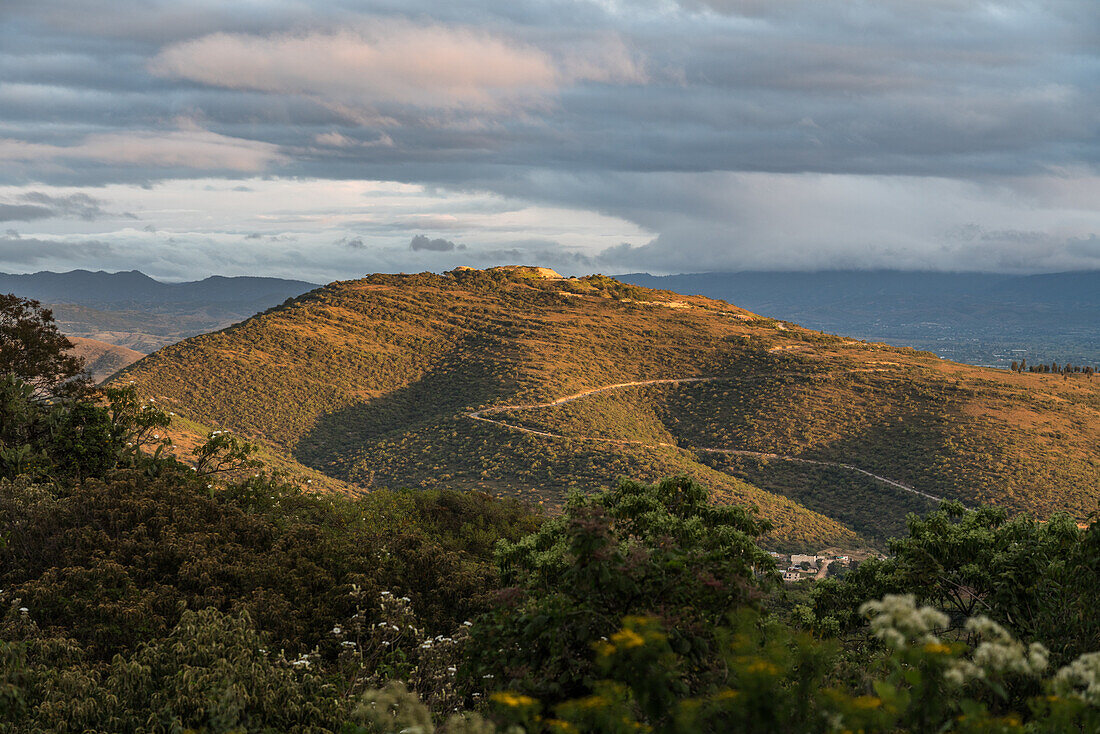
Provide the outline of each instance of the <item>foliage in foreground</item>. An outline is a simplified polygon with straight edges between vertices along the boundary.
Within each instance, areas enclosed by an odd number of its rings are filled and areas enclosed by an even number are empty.
[[[124,388],[60,401],[47,399],[13,376],[0,377],[0,723],[0,731],[332,731],[341,724],[354,686],[333,683],[346,647],[329,631],[352,616],[362,628],[381,617],[378,608],[359,603],[365,594],[375,599],[384,585],[416,599],[418,635],[449,628],[485,609],[488,593],[496,584],[491,551],[499,539],[516,540],[537,527],[540,519],[518,505],[480,495],[444,491],[375,493],[356,499],[313,495],[273,478],[251,474],[249,447],[222,433],[212,434],[190,467],[157,451],[141,451],[142,444],[164,445],[158,433],[169,417]],[[398,665],[380,669],[404,675],[410,669]]]
[[[1100,605],[1100,531],[1080,528],[1069,516],[1060,513],[1044,523],[1022,514],[1009,518],[1003,508],[986,507],[970,512],[957,503],[947,503],[923,517],[909,516],[906,535],[889,541],[890,558],[865,562],[839,582],[830,578],[813,589],[813,613],[807,621],[822,631],[850,634],[865,624],[858,612],[861,604],[887,594],[912,593],[922,603],[931,604],[949,614],[949,626],[958,631],[972,615],[984,614],[1008,628],[1015,636],[1045,643],[1059,665],[1100,647],[1100,620],[1094,612]]]
[[[246,466],[250,452],[224,435],[212,436],[192,467],[124,445],[160,424],[159,412],[123,391],[104,405],[88,401],[46,402],[11,379],[0,406],[7,435],[38,439],[34,469],[6,468],[0,487],[0,732],[304,732],[377,733],[610,732],[1093,732],[1100,726],[1100,656],[1093,623],[1080,605],[1095,597],[1098,524],[1084,531],[1062,518],[1045,524],[949,505],[924,519],[912,518],[891,562],[866,564],[843,581],[820,585],[814,609],[799,609],[793,624],[760,611],[773,572],[770,559],[752,541],[768,524],[740,508],[712,506],[703,487],[683,477],[648,485],[626,481],[606,493],[574,496],[560,517],[544,522],[515,505],[454,492],[379,492],[357,499],[309,495],[263,475],[212,479],[226,464]],[[107,459],[72,472],[60,446]],[[36,425],[72,426],[75,414],[109,430],[34,429]],[[907,584],[917,596],[881,593],[887,584]]]
[[[592,641],[612,635],[624,614],[652,615],[673,631],[670,643],[690,662],[695,676],[707,676],[718,623],[732,610],[756,602],[774,579],[774,561],[752,541],[770,526],[742,508],[709,504],[706,488],[683,476],[650,485],[624,480],[614,489],[594,495],[573,494],[562,515],[546,522],[539,531],[516,543],[501,543],[496,556],[506,588],[499,593],[498,605],[474,626],[469,673],[475,680],[488,679],[532,695],[558,700],[577,694],[593,673]]]
[[[918,606],[911,595],[889,596],[864,605],[861,612],[869,621],[879,648],[859,672],[865,681],[860,685],[845,685],[843,677],[857,672],[846,666],[840,646],[747,612],[735,617],[718,648],[725,665],[724,679],[701,694],[685,695],[685,659],[673,651],[668,634],[654,617],[625,617],[621,630],[595,645],[601,678],[592,684],[588,694],[551,707],[536,698],[515,692],[498,692],[491,697],[491,724],[476,714],[464,714],[458,721],[478,720],[481,731],[580,732],[683,734],[736,731],[746,734],[860,732],[999,732],[1003,734],[1093,732],[1100,728],[1100,653],[1086,654],[1058,670],[1050,669],[1047,650],[1037,642],[1026,646],[986,616],[971,617],[965,624],[971,642],[953,641],[940,635],[949,618],[935,608]],[[398,683],[367,692],[357,712],[370,723],[359,732],[435,732],[429,712]],[[437,731],[454,731],[454,716]]]

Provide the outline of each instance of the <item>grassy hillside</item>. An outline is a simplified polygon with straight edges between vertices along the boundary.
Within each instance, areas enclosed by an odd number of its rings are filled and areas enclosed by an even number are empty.
[[[97,340],[78,337],[68,337],[73,345],[70,353],[85,360],[86,370],[96,382],[102,381],[119,370],[135,362],[145,356],[142,352]]]
[[[761,317],[721,301],[632,286],[601,276],[573,279],[546,278],[528,269],[495,269],[445,274],[375,275],[318,289],[231,327],[166,347],[125,371],[145,393],[204,426],[228,428],[266,444],[270,450],[360,488],[445,485],[481,489],[556,506],[571,485],[609,484],[620,473],[650,480],[672,473],[686,473],[710,483],[719,498],[755,505],[778,524],[771,541],[798,545],[883,537],[911,510],[925,510],[930,501],[845,469],[717,452],[733,449],[856,466],[939,497],[992,502],[1045,515],[1063,508],[1082,518],[1096,507],[1100,484],[1100,382],[1081,375],[1018,374],[945,362],[928,353],[843,339]],[[551,407],[491,411],[476,421],[467,414],[478,409],[546,403],[577,392],[619,383],[716,377],[713,381],[622,387]]]

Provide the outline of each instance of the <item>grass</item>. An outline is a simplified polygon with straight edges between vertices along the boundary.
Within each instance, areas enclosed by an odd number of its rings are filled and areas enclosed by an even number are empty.
[[[848,340],[760,317],[721,301],[629,286],[599,275],[581,279],[545,279],[531,273],[490,270],[401,276],[381,275],[331,284],[222,331],[186,340],[149,356],[123,373],[146,394],[201,425],[227,428],[264,444],[273,463],[322,475],[337,489],[450,486],[488,491],[554,507],[571,486],[605,486],[621,474],[648,480],[683,472],[707,481],[727,501],[751,503],[778,523],[771,540],[792,545],[881,539],[896,531],[915,501],[842,473],[726,461],[691,447],[747,449],[852,464],[936,494],[975,503],[983,500],[1044,516],[1063,508],[1082,518],[1096,508],[1100,465],[1093,448],[1100,443],[1100,379],[1015,373],[944,362],[925,352]],[[463,417],[466,412],[483,407],[537,403],[617,382],[702,376],[727,377],[723,381],[611,391],[552,408],[496,413],[493,417],[572,438],[535,437]],[[620,445],[583,441],[586,436],[638,442]]]

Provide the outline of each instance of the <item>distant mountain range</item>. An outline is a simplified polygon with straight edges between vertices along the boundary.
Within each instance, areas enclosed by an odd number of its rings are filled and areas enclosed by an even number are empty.
[[[188,337],[222,328],[317,287],[314,283],[274,278],[212,276],[201,281],[170,283],[158,281],[138,271],[112,273],[77,270],[63,273],[43,272],[22,275],[0,274],[0,291],[38,300],[50,305],[61,328],[67,335],[102,341],[146,353]]]
[[[983,273],[946,273],[878,270],[860,271],[699,273],[664,276],[637,273],[615,276],[628,283],[723,299],[768,316],[795,322],[810,328],[872,341],[884,341],[934,352],[946,358],[977,364],[1007,367],[1013,359],[1027,358],[1029,362],[1100,364],[1100,271],[1091,271],[1019,276]]]
[[[188,304],[192,303],[250,305],[277,302],[313,289],[317,284],[301,281],[262,277],[234,277],[214,276],[198,281],[167,283],[156,280],[138,271],[110,273],[102,271],[75,270],[63,273],[44,271],[31,274],[0,274],[0,292],[8,292],[50,303],[74,303],[92,306],[110,306]]]

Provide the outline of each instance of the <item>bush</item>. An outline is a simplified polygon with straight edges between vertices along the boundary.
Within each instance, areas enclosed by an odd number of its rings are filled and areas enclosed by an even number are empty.
[[[612,633],[623,615],[652,615],[674,631],[670,644],[690,661],[692,677],[705,677],[713,661],[714,629],[731,609],[755,602],[774,579],[774,561],[752,542],[769,525],[740,508],[708,505],[706,488],[681,476],[650,485],[624,480],[613,490],[592,496],[573,493],[562,515],[546,522],[540,530],[517,543],[502,543],[496,555],[506,588],[498,594],[499,606],[474,624],[471,661],[466,673],[470,688],[513,689],[554,702],[577,694],[595,673],[591,643]]]

